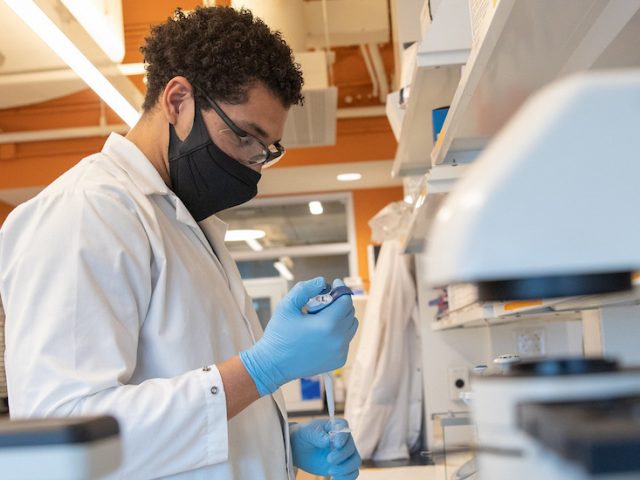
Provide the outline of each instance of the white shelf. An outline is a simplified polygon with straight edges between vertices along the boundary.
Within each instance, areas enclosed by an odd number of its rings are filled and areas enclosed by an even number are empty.
[[[494,308],[492,303],[485,303],[483,304],[474,304],[464,308],[451,312],[440,320],[432,322],[431,326],[433,330],[437,331],[463,327],[480,326],[486,325],[488,320],[494,316]]]
[[[432,164],[436,165],[447,163],[463,163],[472,161],[528,97],[537,90],[556,79],[575,72],[594,69],[640,66],[640,49],[637,44],[640,30],[640,0],[499,0],[492,19],[480,44],[471,53],[444,124],[441,140],[431,153]]]
[[[502,317],[496,317],[487,321],[487,325],[494,326],[523,321],[538,321],[555,322],[578,321],[581,319],[580,311],[568,311],[558,312],[551,310],[547,311],[533,312],[516,314]]]
[[[439,166],[434,166],[426,176],[428,194],[449,193],[458,181],[468,171],[469,165],[443,165]]]
[[[471,43],[467,0],[443,0],[432,23],[426,16],[422,26],[422,39],[416,51],[415,66],[411,80],[410,93],[400,129],[399,142],[392,170],[392,176],[413,176],[425,174],[430,169],[430,155],[433,144],[432,110],[450,105],[460,79],[460,67],[467,61]],[[396,112],[396,105],[387,106],[387,111]],[[397,123],[398,115],[392,120]]]
[[[632,305],[640,305],[640,277],[636,276],[634,280],[634,287],[632,291],[601,295],[597,295],[517,302],[476,303],[467,307],[451,312],[441,320],[432,322],[432,329],[437,331],[455,328],[498,325],[525,320],[559,321],[578,320],[582,311],[613,306]]]
[[[499,325],[527,320],[552,321],[580,320],[580,312],[576,310],[558,311],[553,310],[554,301],[549,301],[476,303],[467,307],[451,312],[440,320],[432,322],[431,326],[432,330],[437,331],[466,327],[475,327]]]
[[[612,306],[616,306],[640,304],[640,287],[636,281],[634,281],[634,290],[627,292],[622,292],[609,294],[586,296],[565,298],[553,306],[555,311],[580,310],[587,310]]]

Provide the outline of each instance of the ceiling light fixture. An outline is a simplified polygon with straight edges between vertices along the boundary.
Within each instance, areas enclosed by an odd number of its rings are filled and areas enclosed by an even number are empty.
[[[294,276],[287,266],[282,262],[280,261],[276,261],[273,265],[275,269],[279,272],[282,277],[289,281],[293,281],[294,280]]]
[[[61,0],[63,4],[114,63],[121,63],[125,54],[123,33],[122,26],[122,2],[111,0],[92,1],[82,0]]]
[[[237,230],[230,230],[226,232],[225,237],[225,241],[231,242],[238,241],[242,241],[255,240],[266,237],[266,233],[262,230],[239,229]]]
[[[4,0],[7,5],[75,72],[78,76],[108,104],[111,109],[131,127],[138,121],[140,114],[95,66],[42,10],[33,0]]]
[[[248,244],[248,246],[254,251],[262,251],[265,249],[264,248],[261,243],[256,240],[257,239],[250,238],[244,241]]]
[[[337,178],[338,181],[347,182],[360,180],[363,176],[359,173],[344,173],[338,175]]]
[[[309,209],[311,214],[314,215],[318,215],[322,214],[324,210],[323,209],[322,203],[319,201],[312,201],[310,202],[309,203]]]

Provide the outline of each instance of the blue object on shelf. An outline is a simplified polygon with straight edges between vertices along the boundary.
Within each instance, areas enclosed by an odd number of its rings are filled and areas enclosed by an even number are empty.
[[[320,377],[316,375],[316,377],[305,378],[301,378],[301,394],[302,400],[313,400],[321,398]]]
[[[438,135],[442,128],[447,114],[449,110],[449,106],[443,107],[432,110],[433,137],[433,141],[436,142]]]

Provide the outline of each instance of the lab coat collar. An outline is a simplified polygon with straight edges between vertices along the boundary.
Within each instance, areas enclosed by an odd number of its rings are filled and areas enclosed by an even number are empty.
[[[172,193],[156,169],[150,161],[138,147],[133,142],[122,136],[116,133],[111,133],[103,147],[102,152],[110,158],[126,171],[130,178],[145,195],[158,194],[166,195]]]
[[[210,237],[210,240],[217,245],[224,245],[224,238],[226,234],[229,225],[214,215],[212,215],[206,219],[199,222],[199,226],[208,233],[207,237]]]
[[[156,194],[169,196],[175,207],[177,220],[199,231],[198,225],[184,204],[179,199],[175,193],[170,190],[154,166],[139,148],[132,142],[126,138],[116,133],[111,133],[101,152],[110,158],[124,170],[136,186],[146,195]]]

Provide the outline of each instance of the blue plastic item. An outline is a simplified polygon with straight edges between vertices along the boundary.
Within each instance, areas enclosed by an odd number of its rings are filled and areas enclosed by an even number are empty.
[[[320,399],[321,397],[320,377],[316,376],[316,377],[301,378],[301,383],[300,381],[301,389],[301,396],[302,400],[311,400]]]
[[[439,134],[442,128],[447,114],[450,107],[442,107],[437,109],[432,110],[433,137],[433,141],[436,142]]]

